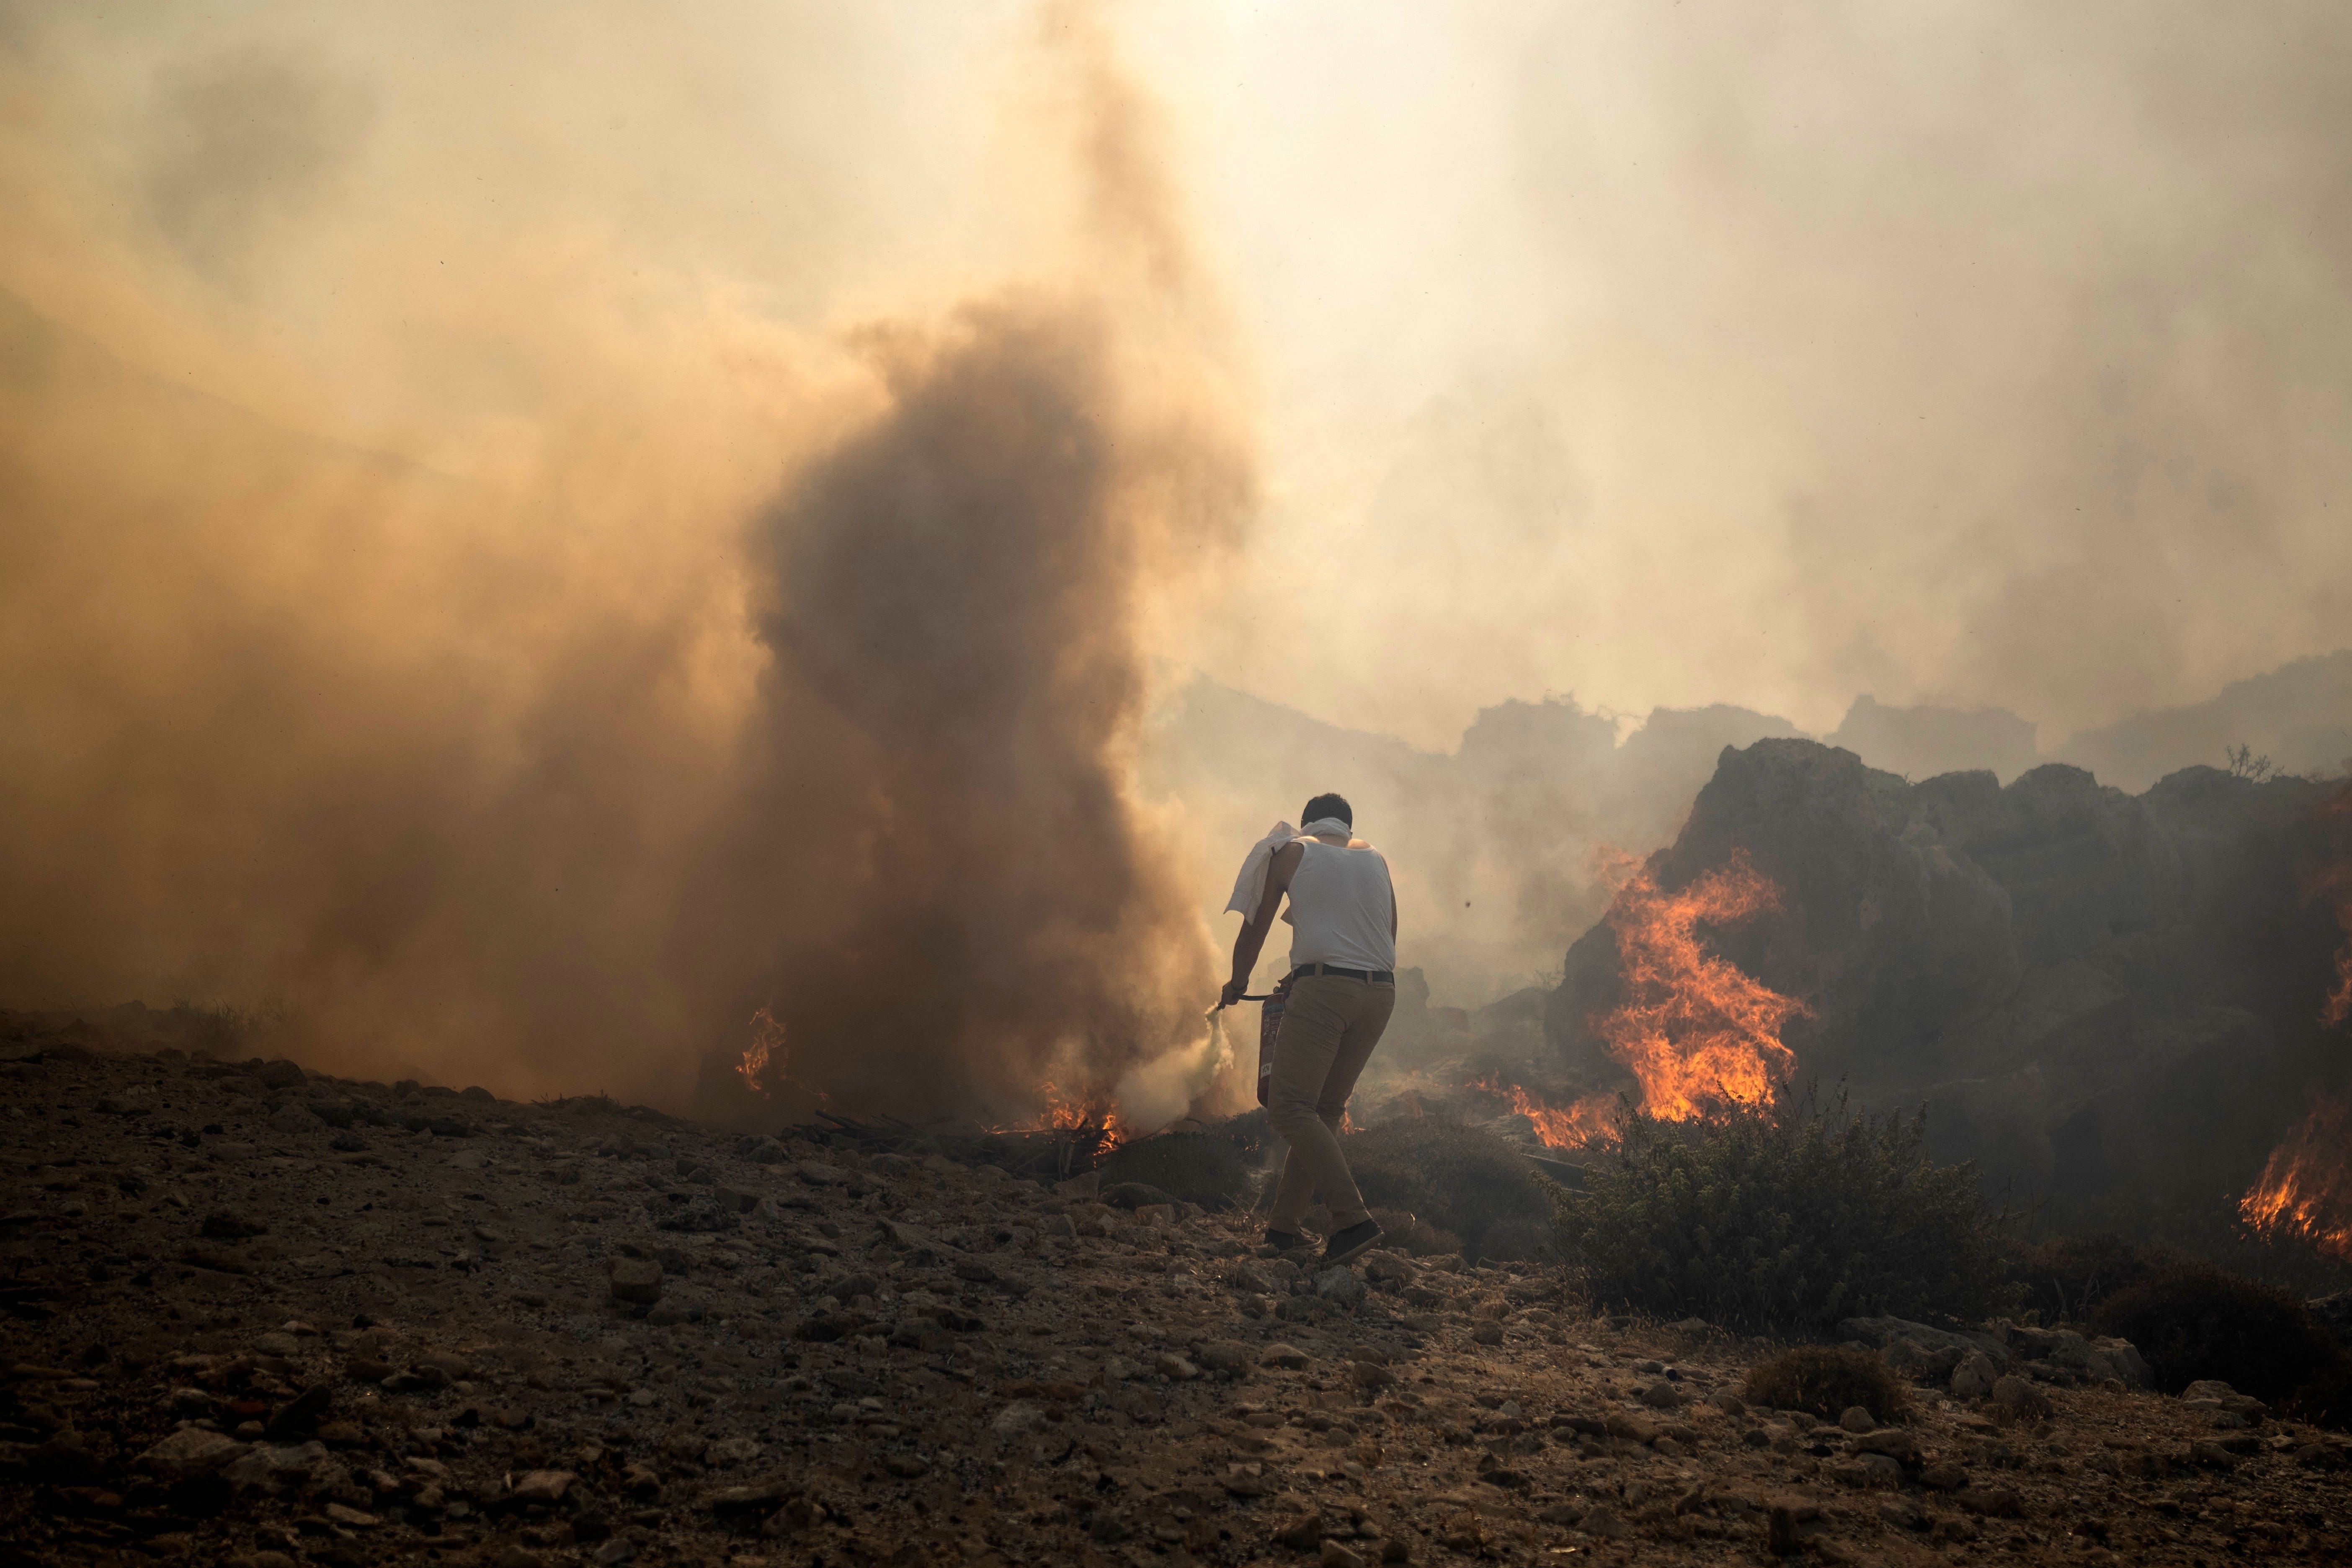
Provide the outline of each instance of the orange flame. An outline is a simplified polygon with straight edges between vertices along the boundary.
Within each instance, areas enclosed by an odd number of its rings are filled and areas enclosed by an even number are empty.
[[[788,1086],[812,1097],[820,1105],[831,1105],[830,1095],[801,1081],[785,1072],[785,1030],[768,1008],[763,1006],[754,1013],[751,1021],[752,1038],[735,1068],[749,1089],[764,1097],[772,1097],[775,1085]]]
[[[2324,1096],[2312,1111],[2271,1154],[2261,1178],[2240,1202],[2241,1217],[2257,1232],[2302,1239],[2326,1254],[2352,1262],[2352,1100]]]
[[[1003,1124],[989,1129],[997,1132],[1069,1131],[1073,1132],[1101,1131],[1100,1152],[1106,1153],[1132,1136],[1129,1129],[1108,1097],[1091,1094],[1082,1098],[1068,1097],[1049,1079],[1038,1087],[1045,1108],[1037,1117],[1026,1122]]]
[[[1497,1073],[1469,1082],[1468,1088],[1507,1097],[1516,1111],[1533,1121],[1538,1137],[1549,1148],[1575,1149],[1597,1142],[1614,1142],[1619,1136],[1609,1117],[1615,1105],[1614,1097],[1603,1094],[1590,1096],[1566,1107],[1549,1106],[1522,1087],[1507,1081]]]
[[[1701,1115],[1710,1102],[1760,1102],[1794,1064],[1794,1055],[1779,1037],[1787,1020],[1811,1013],[1802,1002],[1780,994],[1702,947],[1698,924],[1727,925],[1780,907],[1780,893],[1739,851],[1730,858],[1676,894],[1662,894],[1645,868],[1622,887],[1606,916],[1618,936],[1622,1004],[1596,1024],[1598,1033],[1640,1082],[1642,1110],[1663,1120],[1685,1121]]]

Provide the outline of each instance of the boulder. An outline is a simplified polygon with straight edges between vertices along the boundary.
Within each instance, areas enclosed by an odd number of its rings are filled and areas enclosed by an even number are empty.
[[[137,1462],[141,1467],[173,1479],[215,1471],[247,1453],[248,1446],[218,1432],[191,1426],[170,1434],[140,1455]]]
[[[1845,1080],[1864,1110],[1927,1109],[1931,1152],[1942,1163],[1976,1162],[1988,1192],[2018,1189],[2059,1215],[2118,1190],[2183,1204],[2261,1165],[2279,1128],[2299,1113],[2298,1086],[2319,1064],[2310,1019],[2322,1002],[2317,980],[2287,984],[2277,954],[2330,952],[2340,939],[2326,900],[2304,898],[2296,868],[2315,854],[2315,811],[2327,785],[2294,779],[2258,784],[2203,767],[2182,770],[2135,798],[2063,763],[2033,767],[2003,787],[1990,773],[1948,773],[1914,784],[1850,752],[1790,737],[1724,751],[1675,842],[1644,863],[1644,884],[1673,896],[1742,855],[1780,893],[1777,905],[1710,937],[1724,957],[1778,993],[1806,997],[1811,1016],[1788,1036],[1801,1079]],[[1625,998],[1619,930],[1605,918],[1571,946],[1544,1020],[1560,1096],[1615,1091],[1634,1084],[1600,1026]],[[1948,1342],[1906,1328],[1898,1335],[1932,1352]]]
[[[659,1301],[664,1276],[660,1263],[656,1259],[618,1258],[610,1265],[609,1293],[614,1300],[635,1304],[650,1305]]]
[[[1993,1362],[1980,1351],[1972,1351],[1964,1356],[1950,1376],[1948,1389],[1954,1399],[1969,1402],[1990,1396],[2001,1375]]]

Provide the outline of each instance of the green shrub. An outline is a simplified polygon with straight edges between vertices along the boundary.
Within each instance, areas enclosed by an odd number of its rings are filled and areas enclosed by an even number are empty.
[[[2061,1237],[2013,1249],[2009,1266],[2011,1279],[2025,1290],[2024,1304],[2044,1324],[2091,1322],[2101,1304],[2108,1298],[2188,1263],[2186,1256],[2163,1247],[2136,1244],[2110,1233],[2086,1237]]]
[[[1106,1191],[1118,1184],[1140,1184],[1158,1189],[1174,1198],[1214,1209],[1228,1207],[1243,1198],[1250,1187],[1240,1153],[1230,1140],[1203,1131],[1167,1132],[1135,1140],[1118,1147],[1099,1167],[1101,1186]]]
[[[2095,1320],[2100,1331],[2130,1340],[2145,1358],[2158,1389],[2175,1394],[2200,1379],[2218,1379],[2242,1394],[2297,1409],[2308,1418],[2340,1426],[2352,1417],[2352,1361],[2303,1301],[2282,1289],[2182,1258],[2154,1276],[2111,1296],[2101,1306]]]
[[[1836,1422],[1849,1407],[1862,1406],[1881,1425],[1892,1424],[1905,1413],[1908,1402],[1902,1386],[1878,1354],[1852,1346],[1805,1346],[1788,1348],[1751,1366],[1740,1394],[1748,1403],[1780,1409],[1805,1411],[1823,1420]]]
[[[1622,1303],[1665,1318],[1696,1316],[1727,1327],[1820,1333],[1850,1316],[1980,1318],[2011,1309],[2022,1291],[2007,1279],[1996,1217],[1983,1213],[1973,1167],[1933,1165],[1927,1156],[1925,1114],[1875,1120],[1847,1115],[1843,1101],[1826,1111],[1809,1100],[1801,1104],[1738,1112],[1702,1126],[1662,1123],[1630,1110],[1622,1119],[1624,1141],[1618,1152],[1587,1164],[1584,1192],[1560,1194],[1557,1225],[1564,1251],[1585,1270],[1586,1288],[1597,1305]]]
[[[1526,1258],[1549,1250],[1549,1235],[1544,1226],[1550,1205],[1525,1159],[1501,1139],[1483,1130],[1425,1117],[1402,1119],[1347,1135],[1341,1144],[1368,1208],[1412,1214],[1432,1229],[1458,1237],[1465,1258]]]

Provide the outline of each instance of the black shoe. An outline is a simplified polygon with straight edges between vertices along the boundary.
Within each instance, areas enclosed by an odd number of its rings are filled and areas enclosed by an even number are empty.
[[[1264,1246],[1276,1249],[1277,1253],[1287,1252],[1303,1248],[1308,1245],[1307,1237],[1301,1233],[1282,1231],[1269,1227],[1265,1234]]]
[[[1336,1232],[1329,1237],[1321,1259],[1323,1267],[1341,1266],[1350,1263],[1382,1240],[1385,1233],[1376,1222],[1369,1219]]]

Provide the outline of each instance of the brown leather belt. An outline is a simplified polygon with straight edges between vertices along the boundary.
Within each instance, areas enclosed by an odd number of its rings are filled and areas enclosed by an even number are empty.
[[[1290,979],[1318,975],[1343,977],[1373,984],[1394,984],[1394,973],[1391,971],[1367,971],[1318,963],[1301,966],[1291,973]]]

